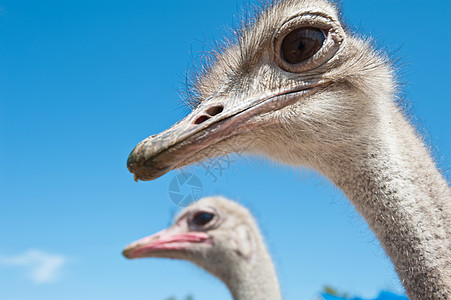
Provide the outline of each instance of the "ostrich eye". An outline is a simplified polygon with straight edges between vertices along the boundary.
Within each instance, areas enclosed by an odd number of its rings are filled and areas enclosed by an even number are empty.
[[[314,55],[322,46],[325,40],[325,36],[322,30],[315,28],[307,27],[299,28],[293,31],[286,36],[282,42],[281,47],[281,51],[282,59],[291,64],[297,64],[306,60]]]
[[[214,214],[206,212],[199,212],[193,217],[192,221],[194,225],[199,226],[203,226],[207,224],[214,218]]]

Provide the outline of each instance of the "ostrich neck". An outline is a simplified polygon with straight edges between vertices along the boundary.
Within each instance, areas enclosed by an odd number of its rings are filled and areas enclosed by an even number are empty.
[[[416,135],[413,129],[394,105],[378,118],[380,123],[365,134],[363,139],[346,149],[336,150],[330,154],[328,162],[320,162],[320,171],[331,179],[348,197],[375,233],[393,263],[410,299],[414,300],[451,299],[451,194],[447,183],[438,170],[421,140]]]
[[[249,258],[245,258],[241,257],[236,261],[221,269],[220,274],[216,274],[228,287],[234,300],[258,300],[262,299],[281,300],[280,288],[274,267],[270,257],[265,248],[261,249],[257,249],[253,256]]]

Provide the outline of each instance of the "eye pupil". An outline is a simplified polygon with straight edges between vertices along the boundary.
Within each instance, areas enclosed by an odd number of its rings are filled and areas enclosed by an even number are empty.
[[[283,59],[287,62],[291,64],[296,64],[304,61],[313,56],[322,46],[325,40],[325,36],[322,30],[315,28],[307,27],[299,28],[293,31],[286,36],[282,42],[281,47],[281,54]]]
[[[214,218],[214,214],[209,213],[205,212],[200,212],[193,217],[193,224],[197,226],[203,226],[207,224]]]

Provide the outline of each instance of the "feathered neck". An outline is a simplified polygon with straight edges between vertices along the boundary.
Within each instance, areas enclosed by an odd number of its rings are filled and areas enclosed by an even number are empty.
[[[393,263],[410,299],[419,300],[451,299],[451,192],[445,179],[437,169],[427,149],[412,127],[393,102],[389,102],[375,111],[365,133],[337,144],[337,148],[325,147],[309,154],[309,165],[326,176],[346,194],[358,211],[365,219],[378,238]],[[306,165],[304,160],[298,165]]]

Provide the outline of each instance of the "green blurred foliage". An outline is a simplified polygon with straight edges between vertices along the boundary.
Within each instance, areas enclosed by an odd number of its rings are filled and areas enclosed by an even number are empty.
[[[329,285],[325,285],[323,288],[323,292],[328,294],[331,295],[344,298],[348,298],[350,297],[349,293],[340,292],[335,288]]]
[[[194,300],[193,296],[189,295],[188,294],[185,298],[185,300]],[[177,298],[175,297],[170,297],[168,298],[164,299],[166,300],[177,300]]]

